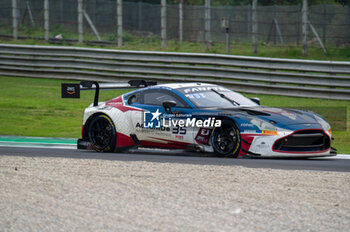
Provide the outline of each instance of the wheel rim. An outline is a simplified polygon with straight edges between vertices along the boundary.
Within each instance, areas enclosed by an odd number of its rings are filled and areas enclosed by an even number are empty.
[[[89,136],[90,140],[93,144],[101,149],[102,149],[108,146],[111,142],[113,138],[113,129],[109,122],[105,119],[98,119],[92,124],[89,132]]]
[[[231,153],[237,145],[238,141],[238,138],[236,130],[232,125],[223,125],[222,127],[218,128],[216,128],[214,135],[214,147],[215,145],[217,151],[223,154]]]

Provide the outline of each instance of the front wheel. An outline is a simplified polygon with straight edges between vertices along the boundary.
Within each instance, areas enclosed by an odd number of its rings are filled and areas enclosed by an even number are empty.
[[[89,125],[88,133],[88,137],[90,142],[92,146],[96,151],[103,152],[113,152],[115,148],[116,142],[116,131],[115,127],[113,123],[109,117],[105,115],[98,115],[93,118]]]
[[[232,157],[237,158],[240,150],[240,147],[241,143],[239,130],[234,122],[230,120],[223,120],[222,123],[221,127],[217,127],[215,128],[211,137],[212,146],[217,156],[222,157]]]

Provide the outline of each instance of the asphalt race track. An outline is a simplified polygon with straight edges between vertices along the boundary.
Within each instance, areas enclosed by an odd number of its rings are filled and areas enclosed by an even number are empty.
[[[174,163],[188,164],[205,165],[210,165],[241,166],[249,168],[265,168],[291,170],[304,170],[325,171],[350,172],[350,159],[344,155],[340,155],[336,157],[301,159],[268,159],[264,158],[246,159],[237,159],[210,157],[206,157],[202,154],[198,153],[190,153],[173,150],[169,151],[137,150],[125,153],[98,153],[94,151],[90,151],[70,149],[18,147],[8,147],[4,146],[0,148],[0,155],[5,156],[45,157],[75,158],[76,159],[96,159],[118,161],[142,161],[151,162]]]

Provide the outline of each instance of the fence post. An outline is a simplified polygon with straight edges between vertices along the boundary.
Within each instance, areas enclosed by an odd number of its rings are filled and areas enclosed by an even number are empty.
[[[167,30],[166,25],[166,16],[167,18],[166,11],[166,0],[161,0],[161,33],[162,47],[163,49],[166,48],[166,28]]]
[[[83,0],[78,0],[78,37],[79,35],[78,40],[78,42],[81,43],[83,42]]]
[[[257,38],[258,30],[257,13],[257,0],[253,0],[252,5],[252,37],[253,53],[255,53],[256,54],[258,50],[257,45]]]
[[[49,0],[44,0],[44,37],[46,42],[50,41],[49,40]]]
[[[182,43],[183,39],[183,0],[180,0],[179,5],[179,41],[181,41]]]
[[[205,32],[204,30],[205,36],[204,34],[205,42],[205,46],[207,51],[210,50],[210,0],[205,0]]]
[[[17,10],[18,12],[17,7],[17,0],[12,0],[12,13],[13,29],[13,39],[17,40],[18,38],[18,19]]]
[[[123,16],[122,4],[122,0],[117,0],[117,34],[118,42],[118,46],[122,46],[123,44],[123,24],[122,20]]]

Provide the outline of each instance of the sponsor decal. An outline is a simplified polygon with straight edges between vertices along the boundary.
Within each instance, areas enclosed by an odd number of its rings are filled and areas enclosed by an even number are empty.
[[[123,102],[111,102],[107,104],[110,104],[108,105],[115,106],[119,106],[123,105]]]
[[[184,140],[184,136],[182,135],[176,135],[175,138],[180,140]]]
[[[142,123],[137,123],[136,126],[136,128],[145,129],[143,128],[152,129],[156,131],[168,131],[169,133],[170,129],[169,127],[160,126],[159,128],[150,128],[144,127],[144,124]]]
[[[227,91],[227,89],[222,87],[216,86],[202,86],[198,87],[192,87],[183,89],[183,91],[185,94],[190,93],[203,92],[210,91],[212,89],[219,91]]]
[[[210,134],[211,130],[209,129],[202,128],[200,131],[200,134],[204,136],[208,136]]]
[[[71,95],[76,93],[76,89],[75,86],[68,86],[67,89],[67,94],[70,94]]]
[[[278,135],[278,131],[267,130],[263,130],[262,133],[262,134],[267,135]]]
[[[241,125],[240,123],[241,127],[254,127],[255,125],[248,123],[241,123]]]
[[[243,133],[250,134],[257,134],[257,131],[255,130],[244,130]]]
[[[61,86],[61,97],[64,98],[80,98],[80,85],[78,84],[72,84],[62,83]]]
[[[195,138],[195,140],[198,144],[202,144],[207,145],[209,142],[210,137],[212,129],[200,128],[200,129],[197,134]]]
[[[116,108],[121,111],[123,112],[132,111],[141,111],[143,110],[136,107],[130,106],[125,105],[123,101],[123,96],[119,96],[119,97],[113,99],[106,102],[106,105],[109,106]]]
[[[104,105],[100,107],[98,107],[98,110],[107,110],[108,111],[112,109],[112,107]]]

